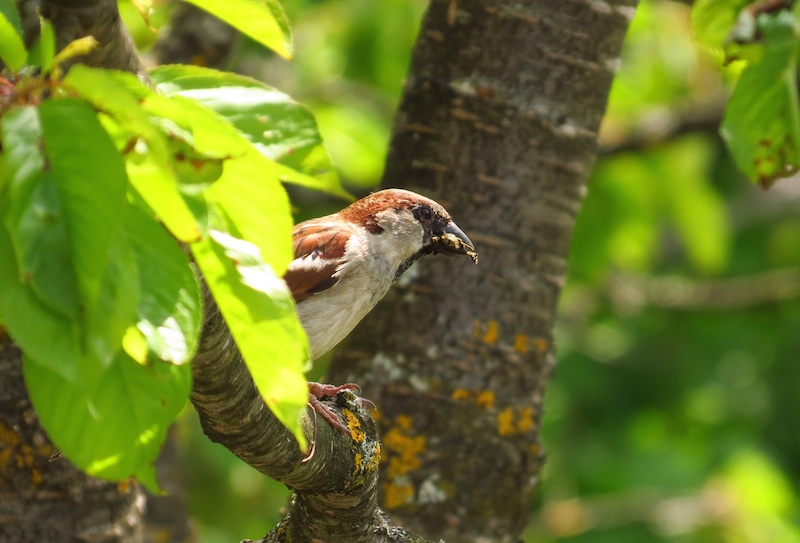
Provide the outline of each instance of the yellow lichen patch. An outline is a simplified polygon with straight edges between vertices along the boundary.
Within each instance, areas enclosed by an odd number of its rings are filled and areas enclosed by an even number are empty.
[[[411,417],[404,415],[398,415],[394,420],[395,424],[384,436],[382,441],[385,453],[382,459],[387,467],[385,476],[387,482],[383,484],[384,494],[384,507],[390,509],[408,503],[413,499],[414,491],[413,485],[409,483],[408,474],[420,467],[422,463],[421,456],[426,450],[426,436],[409,435],[413,424]],[[377,462],[380,449],[375,456]]]
[[[354,460],[354,470],[353,475],[356,476],[361,472],[363,465],[363,455],[359,453],[356,453]]]
[[[490,390],[486,390],[478,393],[476,400],[476,404],[481,407],[490,408],[494,406],[495,400],[495,396],[494,392]]]
[[[395,420],[395,425],[402,430],[409,430],[412,425],[412,420],[410,416],[406,415],[398,415]]]
[[[453,400],[464,400],[469,399],[470,395],[468,391],[464,389],[458,388],[453,391],[453,392],[451,396]]]
[[[346,420],[346,424],[351,434],[352,439],[357,443],[361,443],[364,441],[365,437],[364,431],[362,430],[360,422],[356,416],[348,409],[343,409],[343,414]]]
[[[546,339],[542,338],[535,338],[533,341],[534,346],[539,354],[545,353],[549,347],[549,343]]]
[[[9,449],[3,449],[5,450],[0,450],[0,471],[4,470],[5,466],[8,462],[13,452]]]
[[[517,422],[517,429],[519,433],[523,433],[527,432],[531,430],[535,427],[535,422],[533,416],[534,412],[533,408],[529,407],[524,407],[519,409],[519,419]]]
[[[499,327],[498,322],[494,320],[487,321],[487,327],[486,332],[483,338],[484,343],[489,344],[493,344],[497,342],[499,338]]]
[[[19,437],[15,430],[3,422],[0,422],[0,443],[7,447],[13,447],[18,445],[20,441]]]
[[[31,483],[34,485],[39,485],[42,481],[43,478],[41,473],[39,469],[33,468],[31,471]]]
[[[413,486],[409,484],[403,484],[383,483],[384,495],[384,503],[383,505],[385,509],[395,509],[412,501],[414,491]]]
[[[507,436],[515,433],[516,427],[514,423],[514,413],[511,407],[509,407],[499,412],[497,417],[498,427],[498,434],[502,436]]]
[[[530,446],[530,453],[534,456],[538,456],[540,452],[540,447],[538,443],[535,443]]]
[[[375,454],[371,455],[367,466],[365,471],[372,472],[377,471],[380,461],[381,457],[380,456],[380,450],[378,449]]]
[[[516,334],[514,344],[514,349],[517,353],[524,354],[528,353],[528,336],[524,334]]]
[[[426,444],[425,436],[411,436],[405,435],[395,427],[385,435],[383,441],[384,445],[389,451],[389,467],[386,474],[391,478],[406,474],[420,467],[421,463],[419,456],[425,450]]]

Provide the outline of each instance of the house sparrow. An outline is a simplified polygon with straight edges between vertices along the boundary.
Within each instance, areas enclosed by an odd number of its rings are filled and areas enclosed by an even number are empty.
[[[466,254],[477,264],[477,254],[471,241],[451,219],[449,213],[438,203],[415,193],[399,189],[387,189],[372,194],[331,215],[299,223],[293,230],[294,259],[284,277],[295,299],[300,320],[308,336],[312,359],[319,358],[346,337],[388,291],[392,283],[420,257],[429,254]],[[357,388],[354,384],[335,386],[309,382],[311,407],[338,430],[348,435],[349,431],[333,412],[319,401],[322,397],[333,397],[341,390]]]

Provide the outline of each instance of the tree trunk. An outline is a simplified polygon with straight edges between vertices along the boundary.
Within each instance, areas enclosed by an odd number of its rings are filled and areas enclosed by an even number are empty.
[[[430,539],[444,538],[448,541],[518,541],[526,523],[530,499],[543,459],[538,436],[543,390],[554,364],[552,332],[573,227],[585,190],[585,181],[596,156],[596,139],[626,29],[635,11],[636,0],[540,0],[521,3],[509,1],[433,0],[422,25],[395,128],[382,186],[414,189],[441,202],[477,245],[481,263],[476,268],[459,259],[432,259],[421,262],[361,325],[335,359],[331,382],[357,381],[379,408],[383,443],[381,467],[381,504],[394,521]]]
[[[143,532],[140,520],[143,513],[145,500],[138,484],[133,482],[111,483],[92,478],[76,468],[63,457],[49,462],[50,456],[55,452],[39,423],[31,405],[24,385],[20,351],[5,337],[0,342],[0,541],[19,543],[65,542],[89,541],[99,543],[131,543],[143,541]]]

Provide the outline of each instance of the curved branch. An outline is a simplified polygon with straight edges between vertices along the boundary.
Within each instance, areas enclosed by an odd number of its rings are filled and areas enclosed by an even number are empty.
[[[224,321],[207,288],[203,286],[205,315],[199,351],[193,363],[193,387],[191,399],[199,414],[203,430],[211,440],[222,444],[249,465],[295,490],[289,512],[277,527],[261,541],[266,542],[323,540],[327,542],[422,541],[401,529],[390,527],[377,505],[378,465],[380,450],[376,424],[355,396],[349,393],[339,393],[337,406],[352,432],[353,440],[340,434],[324,421],[317,422],[306,413],[301,423],[308,442],[313,443],[312,454],[307,455],[300,451],[294,438],[269,410],[260,396]]]

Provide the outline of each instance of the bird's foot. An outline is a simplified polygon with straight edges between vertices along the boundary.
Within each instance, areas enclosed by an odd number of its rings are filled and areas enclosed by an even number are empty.
[[[317,399],[321,399],[324,397],[335,397],[340,391],[350,391],[354,390],[360,393],[361,389],[360,386],[355,383],[347,383],[337,386],[329,384],[325,384],[316,382],[309,382],[308,384],[310,393]]]
[[[335,398],[337,394],[343,391],[356,391],[360,392],[361,388],[356,383],[348,383],[338,386],[313,382],[309,382],[309,405],[314,411],[331,425],[336,430],[346,436],[352,437],[351,431],[341,419],[339,414],[329,403],[321,401],[325,398]],[[367,404],[370,408],[375,408],[374,402],[360,397],[361,402]]]

